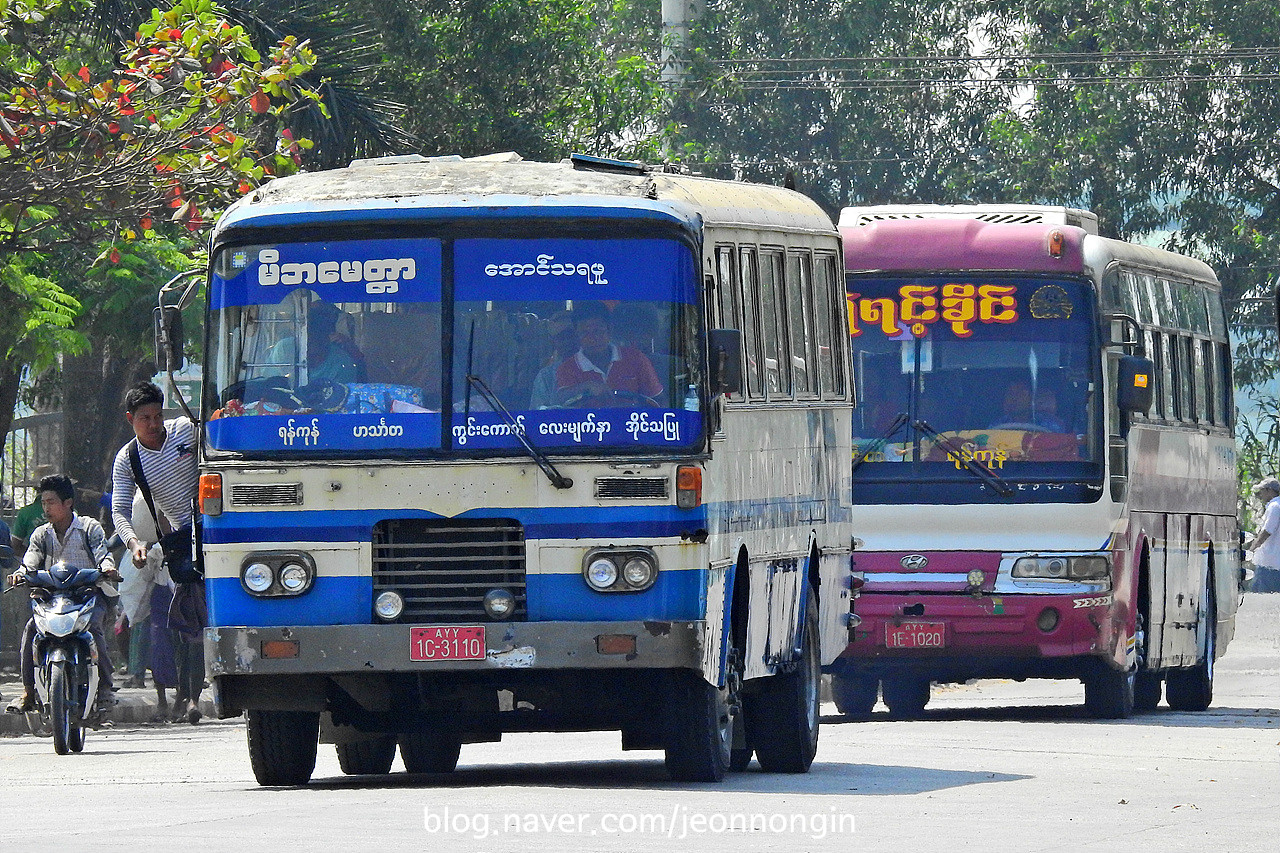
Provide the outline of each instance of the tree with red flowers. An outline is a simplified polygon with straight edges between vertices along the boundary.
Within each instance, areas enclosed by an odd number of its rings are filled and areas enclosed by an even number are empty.
[[[268,178],[293,172],[299,167],[298,149],[311,146],[308,140],[294,138],[287,124],[292,110],[321,101],[318,94],[300,81],[316,62],[306,43],[287,36],[263,58],[240,26],[231,26],[211,0],[179,0],[166,10],[155,9],[114,63],[100,68],[62,24],[85,8],[86,0],[0,0],[0,208],[0,253],[42,250],[59,243],[80,244],[143,235],[163,218],[197,231],[222,207]]]

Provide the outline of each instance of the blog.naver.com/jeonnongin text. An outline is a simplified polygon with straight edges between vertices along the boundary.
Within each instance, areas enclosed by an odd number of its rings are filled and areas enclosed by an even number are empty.
[[[677,804],[667,811],[573,812],[473,812],[444,807],[424,806],[423,828],[430,834],[460,836],[480,839],[544,835],[577,836],[606,836],[626,834],[640,834],[677,839],[736,832],[796,836],[817,840],[836,835],[852,835],[855,830],[855,817],[834,809],[814,812],[721,811],[705,812]]]

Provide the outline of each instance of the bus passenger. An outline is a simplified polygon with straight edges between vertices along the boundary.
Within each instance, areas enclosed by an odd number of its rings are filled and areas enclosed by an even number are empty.
[[[337,332],[337,322],[342,313],[341,309],[323,300],[309,302],[307,310],[307,329],[308,341],[307,364],[307,384],[313,384],[322,379],[345,384],[361,381],[360,357],[348,337]],[[272,348],[270,359],[272,363],[285,364],[297,364],[296,338],[289,337],[282,340]]]
[[[1057,415],[1057,400],[1051,389],[1041,387],[1033,397],[1030,383],[1024,379],[1016,379],[1007,384],[1002,403],[1001,413],[992,424],[991,428],[1025,429],[1030,428],[1051,432],[1064,433],[1068,431],[1066,425]]]
[[[634,405],[651,401],[664,392],[652,365],[642,353],[630,346],[619,346],[613,342],[610,315],[603,306],[592,306],[575,313],[575,328],[579,343],[578,351],[559,365],[556,372],[556,387],[566,405],[584,408]]]

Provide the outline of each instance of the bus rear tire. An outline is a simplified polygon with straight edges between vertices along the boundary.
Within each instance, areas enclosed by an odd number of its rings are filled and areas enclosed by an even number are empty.
[[[1165,691],[1167,704],[1174,710],[1196,712],[1207,710],[1212,703],[1213,694],[1214,661],[1216,654],[1216,603],[1213,597],[1213,586],[1211,576],[1205,593],[1207,604],[1204,620],[1206,635],[1203,660],[1191,667],[1170,670],[1167,675]]]
[[[1162,689],[1162,680],[1160,675],[1150,672],[1140,672],[1135,675],[1134,694],[1134,710],[1140,712],[1147,712],[1154,711],[1158,706],[1161,699]]]
[[[339,764],[343,773],[349,775],[384,775],[390,772],[396,753],[397,744],[394,735],[379,735],[374,737],[360,739],[335,744]]]
[[[816,754],[818,738],[821,671],[818,600],[810,587],[807,594],[801,656],[795,671],[774,675],[764,680],[761,691],[752,697],[747,707],[747,719],[749,736],[762,770],[772,773],[804,773],[808,771]]]
[[[881,686],[884,703],[888,708],[891,716],[897,719],[911,719],[921,716],[930,699],[931,686],[928,677],[903,675],[884,678]]]
[[[436,773],[449,773],[455,771],[460,754],[461,739],[455,735],[436,732],[412,732],[399,735],[398,742],[401,758],[407,772],[413,774]]]
[[[838,711],[844,716],[859,719],[864,719],[870,716],[878,698],[879,680],[875,676],[863,674],[849,675],[833,674],[831,680],[832,696]]]
[[[300,786],[308,783],[314,770],[317,755],[320,717],[319,712],[263,710],[250,709],[246,713],[246,725],[248,745],[253,773],[258,784],[265,786]]]

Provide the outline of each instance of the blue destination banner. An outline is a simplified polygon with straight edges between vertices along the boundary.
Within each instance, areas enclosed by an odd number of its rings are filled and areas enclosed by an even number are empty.
[[[220,257],[214,273],[210,307],[214,311],[230,306],[278,303],[297,288],[307,288],[329,302],[438,302],[441,298],[442,243],[436,239],[415,238],[291,243],[253,246],[229,250]]]
[[[441,419],[440,413],[415,412],[376,414],[303,414],[264,416],[226,417],[209,421],[205,426],[213,447],[223,450],[250,452],[264,451],[306,453],[321,450],[357,451],[376,450],[427,449],[439,447]]]
[[[690,248],[674,240],[655,239],[466,239],[455,242],[456,301],[613,300],[696,303],[697,276]]]
[[[694,411],[658,409],[636,410],[619,408],[594,410],[576,409],[550,409],[512,412],[516,425],[531,445],[539,449],[650,447],[666,448],[687,446],[698,440],[701,429],[701,413]],[[498,412],[473,412],[469,415],[457,411],[452,418],[451,434],[453,446],[460,450],[495,449],[518,449],[522,447],[511,426]]]

